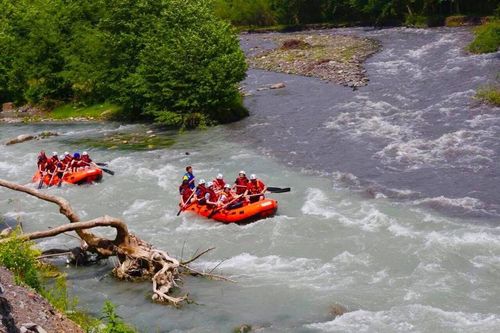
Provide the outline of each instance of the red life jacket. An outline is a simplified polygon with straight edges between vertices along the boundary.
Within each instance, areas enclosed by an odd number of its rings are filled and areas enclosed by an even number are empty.
[[[223,189],[226,183],[225,182],[223,179],[215,179],[213,180],[214,188],[217,190]]]
[[[209,195],[208,201],[215,202],[217,202],[218,198],[218,197],[214,190],[210,188],[207,188],[206,190],[206,194],[210,194]]]
[[[220,195],[220,201],[222,204],[226,204],[228,203],[234,199],[234,195],[230,192],[232,191],[227,192],[223,191]]]
[[[205,195],[207,192],[207,188],[204,186],[198,185],[196,189],[196,194],[198,199],[204,199]]]
[[[63,160],[63,163],[66,165],[70,164],[72,160],[72,157],[70,155],[66,155]]]
[[[38,170],[41,171],[45,171],[48,161],[46,157],[39,157],[38,161],[37,162]]]
[[[81,157],[81,161],[85,162],[85,163],[82,163],[84,164],[87,165],[87,164],[90,164],[92,161],[88,155],[82,155],[82,157]],[[86,162],[87,164],[85,164]]]
[[[52,159],[50,160],[48,160],[46,164],[45,169],[47,171],[52,172],[56,170],[56,163],[53,162]]]
[[[236,188],[236,194],[242,194],[245,192],[247,185],[249,181],[247,177],[246,176],[244,177],[239,177],[235,180]]]
[[[250,181],[247,185],[247,188],[249,192],[249,194],[258,194],[262,192],[264,190],[265,186],[263,182],[257,179],[255,182]]]
[[[179,188],[179,192],[182,197],[184,204],[188,200],[193,192],[194,191],[190,189],[189,184],[182,184]]]

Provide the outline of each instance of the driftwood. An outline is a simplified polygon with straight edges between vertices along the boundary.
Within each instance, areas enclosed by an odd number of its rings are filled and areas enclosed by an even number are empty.
[[[164,251],[157,249],[129,232],[126,224],[119,219],[108,216],[99,217],[95,219],[82,222],[67,200],[58,196],[52,195],[21,185],[0,179],[0,186],[29,194],[43,200],[54,203],[59,206],[60,212],[68,219],[70,223],[44,231],[21,234],[19,237],[24,240],[34,240],[58,235],[70,231],[75,231],[82,241],[81,249],[86,252],[96,254],[100,258],[107,258],[111,256],[117,256],[119,263],[113,270],[114,277],[124,280],[151,280],[153,285],[153,293],[152,298],[154,302],[171,304],[177,306],[187,300],[187,296],[172,297],[173,288],[180,286],[182,273],[197,276],[202,276],[214,279],[231,281],[221,276],[195,270],[187,265],[209,251],[213,250],[213,248],[204,251],[185,262],[180,262]],[[96,227],[113,227],[116,231],[116,238],[112,240],[100,237],[88,230]]]

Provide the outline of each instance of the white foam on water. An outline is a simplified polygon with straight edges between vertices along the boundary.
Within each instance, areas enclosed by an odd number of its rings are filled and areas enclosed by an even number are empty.
[[[429,248],[436,246],[442,248],[471,248],[477,250],[477,251],[486,249],[493,250],[500,250],[500,236],[498,232],[492,232],[495,231],[490,229],[488,230],[474,232],[470,231],[460,232],[456,231],[448,232],[439,232],[433,231],[425,235],[425,247]]]
[[[376,311],[360,310],[349,312],[331,321],[315,323],[304,325],[305,328],[318,330],[325,332],[465,332],[477,332],[488,333],[498,332],[498,327],[500,327],[500,318],[497,314],[487,313],[480,313],[453,311],[446,311],[439,308],[426,305],[416,304],[393,307],[387,310]]]
[[[129,207],[129,208],[124,211],[123,214],[126,218],[135,218],[139,217],[140,213],[146,211],[150,211],[157,207],[158,207],[159,200],[148,200],[136,199]]]
[[[341,183],[351,185],[359,186],[360,184],[359,178],[354,175],[350,173],[344,173],[336,171],[332,173],[332,175],[335,181]]]
[[[416,59],[421,59],[422,57],[426,55],[432,50],[438,47],[449,44],[454,45],[456,44],[456,38],[450,35],[442,35],[438,40],[433,42],[427,43],[417,49],[407,51],[407,55],[411,58]]]
[[[484,210],[485,206],[484,203],[480,200],[476,198],[467,197],[457,198],[450,198],[443,196],[438,196],[440,197],[426,198],[413,201],[413,204],[418,205],[425,205],[430,206],[436,208],[457,208],[462,210],[471,212],[476,211],[480,211],[487,212]]]
[[[412,227],[408,226],[404,226],[394,221],[393,221],[389,227],[388,228],[389,231],[395,236],[400,237],[415,238],[422,235],[421,234],[421,233],[414,230]]]
[[[271,255],[260,257],[247,253],[243,253],[228,259],[219,266],[224,272],[239,280],[248,279],[252,280],[252,284],[260,284],[262,280],[278,285],[287,285],[294,288],[308,288],[323,291],[346,287],[355,283],[355,279],[352,273],[364,269],[371,264],[370,256],[365,253],[358,255],[354,255],[346,251],[333,258],[328,262],[313,258],[282,257],[277,255]],[[201,261],[193,264],[200,269],[210,269],[220,263],[216,261]],[[256,279],[261,281],[253,281]]]
[[[374,71],[378,74],[388,76],[390,75],[397,76],[401,75],[401,72],[405,72],[409,74],[414,79],[422,79],[424,75],[421,68],[417,65],[410,61],[403,59],[396,60],[389,60],[377,62],[372,62],[370,65],[374,67]]]
[[[189,233],[195,231],[212,231],[216,230],[231,227],[212,220],[204,219],[200,217],[198,218],[194,214],[188,213],[191,216],[182,216],[182,222],[180,222],[179,226],[175,228],[175,231],[181,233]]]
[[[354,138],[365,136],[387,139],[393,141],[399,141],[414,137],[416,135],[412,127],[417,122],[420,115],[420,112],[406,113],[401,113],[400,110],[388,102],[382,101],[375,102],[370,100],[359,98],[355,100],[335,107],[344,110],[346,109],[351,111],[340,113],[328,121],[324,123],[325,128],[332,130],[339,131]]]
[[[156,169],[151,169],[143,167],[136,169],[136,175],[143,180],[147,179],[148,177],[157,179],[157,185],[161,187],[162,189],[167,190],[172,190],[172,184],[179,176],[177,175],[182,174],[176,166],[168,164],[160,168]]]
[[[413,169],[418,169],[423,167],[434,166],[436,167],[446,165],[448,160],[462,164],[467,167],[477,169],[483,168],[487,164],[491,162],[495,152],[486,146],[484,140],[492,136],[491,131],[476,130],[478,131],[460,130],[455,132],[447,133],[436,139],[415,139],[407,141],[392,142],[374,155],[381,159],[384,164],[391,164],[396,163],[406,165],[406,168]]]
[[[302,214],[319,216],[325,218],[339,217],[339,214],[332,205],[331,207],[331,202],[324,193],[324,192],[319,189],[315,188],[308,188],[306,191],[306,198],[301,210]]]

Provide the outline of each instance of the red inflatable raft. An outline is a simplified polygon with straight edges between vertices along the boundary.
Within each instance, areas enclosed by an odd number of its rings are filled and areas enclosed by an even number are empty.
[[[71,172],[67,172],[63,177],[63,183],[78,184],[78,185],[82,184],[89,183],[96,181],[100,181],[102,178],[102,170],[98,168],[90,168]],[[56,174],[52,179],[50,186],[57,185],[59,182],[59,178]],[[33,182],[39,182],[41,178],[41,174],[37,171],[33,177]],[[50,181],[51,175],[45,175],[43,182],[48,186]]]
[[[275,214],[278,208],[278,202],[273,199],[266,199],[253,203],[248,203],[241,207],[229,210],[223,209],[210,216],[214,210],[213,208],[208,208],[204,205],[200,205],[196,202],[187,207],[184,211],[191,211],[205,217],[210,217],[212,219],[225,223],[235,223],[248,222],[272,216]]]

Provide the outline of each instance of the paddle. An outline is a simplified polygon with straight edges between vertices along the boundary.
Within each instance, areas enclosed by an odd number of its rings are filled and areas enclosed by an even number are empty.
[[[179,216],[180,214],[190,202],[191,198],[192,198],[196,191],[193,190],[192,194],[190,196],[186,201],[182,207],[181,207],[176,216]]]
[[[218,212],[231,204],[240,198],[244,194],[240,194],[242,195],[239,195],[229,202],[218,208],[216,206],[213,210],[207,217],[208,218],[210,218]]]
[[[39,183],[38,185],[38,189],[41,189],[43,186],[43,181],[46,173],[44,172],[39,173],[41,174],[41,178]]]
[[[290,192],[291,190],[291,188],[289,187],[285,188],[273,187],[267,187],[267,191],[268,191],[272,193],[281,193]]]
[[[108,166],[108,164],[106,163],[102,163],[96,162],[95,164],[99,166]]]
[[[63,178],[67,171],[69,167],[69,163],[68,163],[61,177],[57,186],[59,188],[60,188],[63,180]]]
[[[101,167],[100,169],[105,172],[111,175],[114,175],[115,173],[114,171],[104,168]],[[84,161],[80,161],[90,166],[96,166],[97,168],[98,164],[93,162],[91,163],[86,162]]]
[[[49,181],[48,186],[49,187],[53,186],[52,185],[52,181],[56,173],[56,168],[53,172],[53,173]]]

